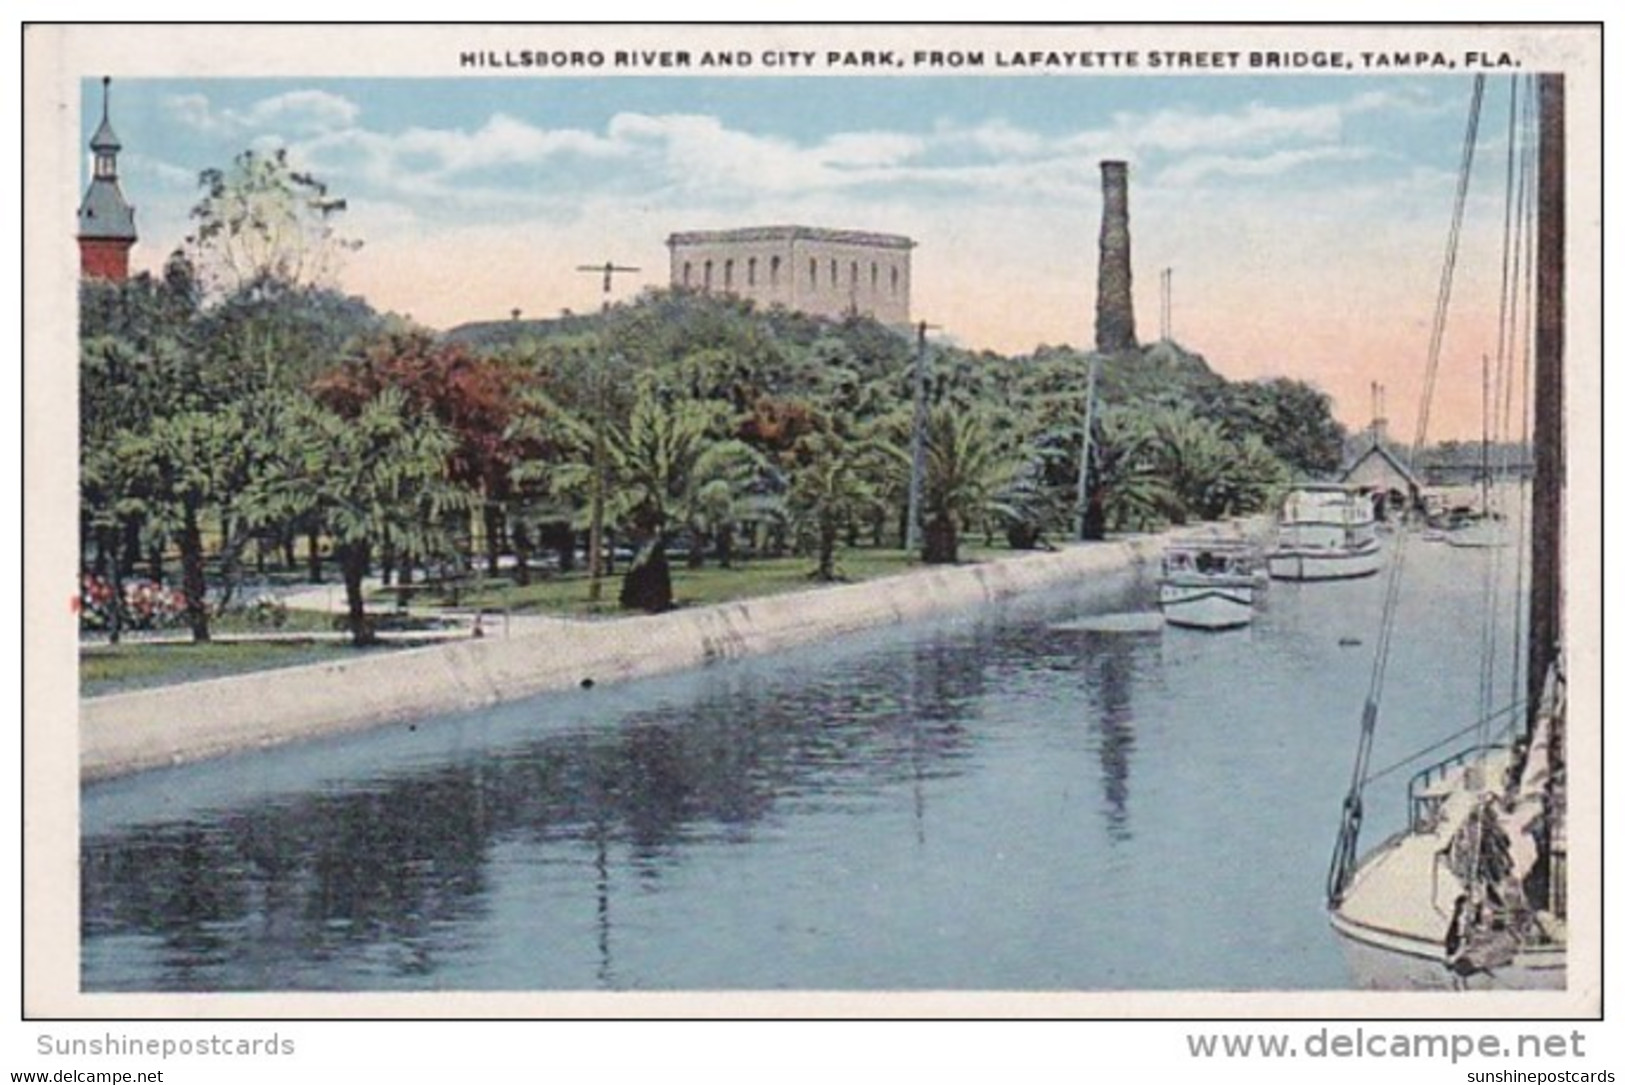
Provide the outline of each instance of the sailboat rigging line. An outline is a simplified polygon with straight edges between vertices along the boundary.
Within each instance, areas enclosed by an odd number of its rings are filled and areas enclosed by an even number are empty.
[[[1395,533],[1395,543],[1389,565],[1371,674],[1349,790],[1344,799],[1342,821],[1327,881],[1328,900],[1339,900],[1357,861],[1359,832],[1363,817],[1363,789],[1371,755],[1392,640],[1405,556],[1406,531]],[[1413,445],[1418,451],[1426,447],[1427,429],[1436,382],[1476,144],[1486,77],[1474,76],[1452,212],[1430,334],[1422,397]]]
[[[1511,385],[1510,355],[1516,331],[1518,307],[1517,274],[1524,210],[1522,177],[1518,169],[1526,144],[1519,131],[1519,77],[1509,79],[1506,158],[1501,246],[1501,273],[1493,402],[1489,394],[1490,382],[1486,380],[1484,410],[1484,515],[1490,532],[1505,531],[1508,525],[1499,490],[1509,476],[1507,469],[1507,422]],[[1482,623],[1480,641],[1479,716],[1487,720],[1494,704],[1499,647],[1499,618],[1504,567],[1503,547],[1494,546],[1484,573]],[[1493,488],[1489,459],[1489,444],[1492,433],[1499,448]]]
[[[1523,99],[1524,146],[1519,185],[1520,210],[1517,278],[1522,285],[1513,298],[1524,297],[1529,301],[1524,307],[1521,334],[1517,334],[1515,321],[1515,346],[1519,352],[1521,400],[1520,448],[1527,450],[1531,447],[1531,404],[1534,334],[1533,327],[1535,208],[1536,131],[1538,123],[1532,77],[1526,77],[1532,89]],[[1516,508],[1516,539],[1514,600],[1526,599],[1525,570],[1529,544],[1529,509],[1520,483]],[[1522,669],[1527,650],[1524,609],[1515,604],[1509,700],[1523,699],[1526,695]],[[1510,416],[1512,396],[1506,396],[1504,432],[1510,434],[1513,429]]]
[[[1521,700],[1515,703],[1504,706],[1487,719],[1476,718],[1470,723],[1406,757],[1368,774],[1364,780],[1368,784],[1377,781],[1421,760],[1438,751],[1449,747],[1464,737],[1479,731],[1487,736],[1490,732],[1487,725],[1497,719],[1514,716],[1525,708]]]
[[[1431,330],[1423,391],[1413,446],[1419,450],[1425,448],[1428,426],[1452,289],[1462,224],[1471,176],[1486,77],[1477,74],[1474,78],[1467,127],[1459,166],[1454,205]]]

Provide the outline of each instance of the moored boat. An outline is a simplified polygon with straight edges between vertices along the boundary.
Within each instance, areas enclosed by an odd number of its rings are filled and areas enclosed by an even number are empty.
[[[1165,619],[1171,625],[1212,630],[1238,628],[1252,622],[1257,585],[1254,550],[1240,541],[1211,539],[1175,542],[1164,552],[1159,583],[1159,603]]]
[[[1355,763],[1327,883],[1328,916],[1358,987],[1384,989],[1565,989],[1568,985],[1567,698],[1563,646],[1564,424],[1563,409],[1563,77],[1538,77],[1539,161],[1533,408],[1534,469],[1529,539],[1528,630],[1510,694],[1494,697],[1495,655],[1487,650],[1480,662],[1481,702],[1469,748],[1415,775],[1410,782],[1408,822],[1399,832],[1368,852],[1359,851],[1364,786],[1385,773],[1369,768],[1395,607],[1385,605],[1383,634],[1363,712]],[[1398,597],[1402,551],[1396,551],[1387,593],[1390,604]],[[1482,95],[1482,80],[1475,84],[1473,121]],[[1431,746],[1465,740],[1463,731]]]
[[[1267,557],[1268,572],[1273,578],[1298,581],[1354,578],[1372,575],[1382,566],[1382,545],[1377,532],[1375,512],[1370,496],[1352,488],[1333,484],[1304,485],[1292,491],[1282,504],[1276,544]]]
[[[1505,519],[1498,514],[1488,513],[1465,521],[1445,532],[1442,539],[1449,545],[1460,548],[1491,548],[1507,546],[1509,533]]]

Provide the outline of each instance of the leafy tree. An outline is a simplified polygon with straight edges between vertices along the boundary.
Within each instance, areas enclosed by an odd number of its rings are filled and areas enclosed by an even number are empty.
[[[1239,442],[1229,441],[1218,424],[1181,409],[1157,412],[1153,418],[1159,474],[1165,479],[1175,499],[1169,509],[1174,522],[1182,523],[1191,517],[1207,520],[1254,511],[1265,504],[1270,493],[1287,475],[1283,465],[1255,434]]]
[[[1305,382],[1284,378],[1230,384],[1214,399],[1215,407],[1208,413],[1234,441],[1255,435],[1291,469],[1303,476],[1324,476],[1335,472],[1341,464],[1346,431],[1332,416],[1330,397]]]
[[[540,383],[533,373],[499,356],[476,356],[459,344],[440,343],[420,331],[386,336],[374,342],[364,354],[315,382],[313,389],[317,399],[349,415],[389,387],[400,391],[408,411],[433,417],[456,441],[448,460],[451,480],[480,496],[488,572],[496,575],[510,507],[520,496],[512,480],[512,469],[523,457],[534,454],[514,425],[525,390]]]
[[[224,409],[212,411],[190,411],[158,418],[143,432],[130,438],[122,448],[145,495],[148,515],[177,543],[180,553],[186,616],[195,642],[210,640],[210,617],[202,525],[207,508],[230,504],[245,467],[247,423],[242,409]]]
[[[628,595],[623,584],[623,605],[650,611],[671,606],[669,569],[665,566],[665,549],[674,532],[683,528],[696,535],[696,543],[733,521],[738,502],[745,497],[766,466],[762,457],[746,443],[728,435],[730,411],[717,401],[663,395],[652,380],[641,381],[625,425],[606,420],[602,436],[607,480],[606,519],[627,529],[641,545],[636,568],[650,570],[636,582],[647,587]],[[595,420],[553,404],[550,409],[533,400],[533,419],[527,432],[534,437],[549,436],[565,448],[564,462],[528,461],[514,471],[519,480],[545,478],[556,494],[570,495],[579,508],[592,488],[595,473],[594,448],[600,437]]]
[[[200,407],[197,359],[192,328],[196,300],[183,270],[172,262],[162,279],[143,274],[117,284],[92,279],[81,284],[79,319],[79,446],[82,555],[88,567],[110,584],[110,632],[115,641],[123,629],[123,584],[143,548],[160,557],[166,536],[151,501],[154,492],[135,455],[140,442],[159,419]]]
[[[355,355],[388,331],[390,323],[362,300],[323,286],[262,278],[217,299],[200,315],[197,338],[202,354],[201,390],[214,402],[224,402],[270,390],[302,390],[329,373],[343,359]]]
[[[453,516],[468,510],[469,493],[451,480],[448,463],[455,450],[455,438],[431,417],[409,413],[404,394],[388,387],[361,405],[355,416],[347,416],[307,397],[290,402],[290,430],[297,435],[295,477],[308,486],[308,501],[325,532],[333,539],[345,586],[349,624],[354,642],[358,647],[375,641],[375,631],[365,614],[363,583],[375,553],[384,550],[422,562],[454,553],[454,537],[448,526]]]
[[[346,201],[330,193],[327,184],[291,166],[285,147],[267,154],[251,149],[239,153],[228,167],[203,169],[198,182],[204,194],[190,213],[195,226],[185,241],[212,292],[226,295],[266,283],[305,285],[327,283],[336,272],[342,254],[358,248],[360,243],[338,235],[335,218],[346,208]]]

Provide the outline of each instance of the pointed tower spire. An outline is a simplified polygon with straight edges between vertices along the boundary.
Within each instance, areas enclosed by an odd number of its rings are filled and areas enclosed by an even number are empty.
[[[133,209],[125,199],[118,185],[117,156],[122,146],[110,123],[110,78],[104,76],[102,82],[102,118],[89,143],[93,156],[92,178],[78,213],[78,234],[82,276],[120,281],[128,277],[128,252],[137,239]]]

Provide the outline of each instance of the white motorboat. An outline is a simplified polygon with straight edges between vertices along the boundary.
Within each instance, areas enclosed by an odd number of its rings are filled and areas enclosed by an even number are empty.
[[[1212,630],[1230,629],[1247,625],[1252,621],[1257,585],[1254,550],[1242,542],[1215,539],[1175,542],[1164,552],[1159,583],[1159,603],[1165,619],[1169,625]]]
[[[1292,491],[1282,504],[1276,544],[1267,557],[1268,574],[1277,579],[1302,581],[1352,578],[1373,575],[1382,565],[1382,544],[1378,535],[1374,507],[1369,495],[1339,484],[1304,485]]]

